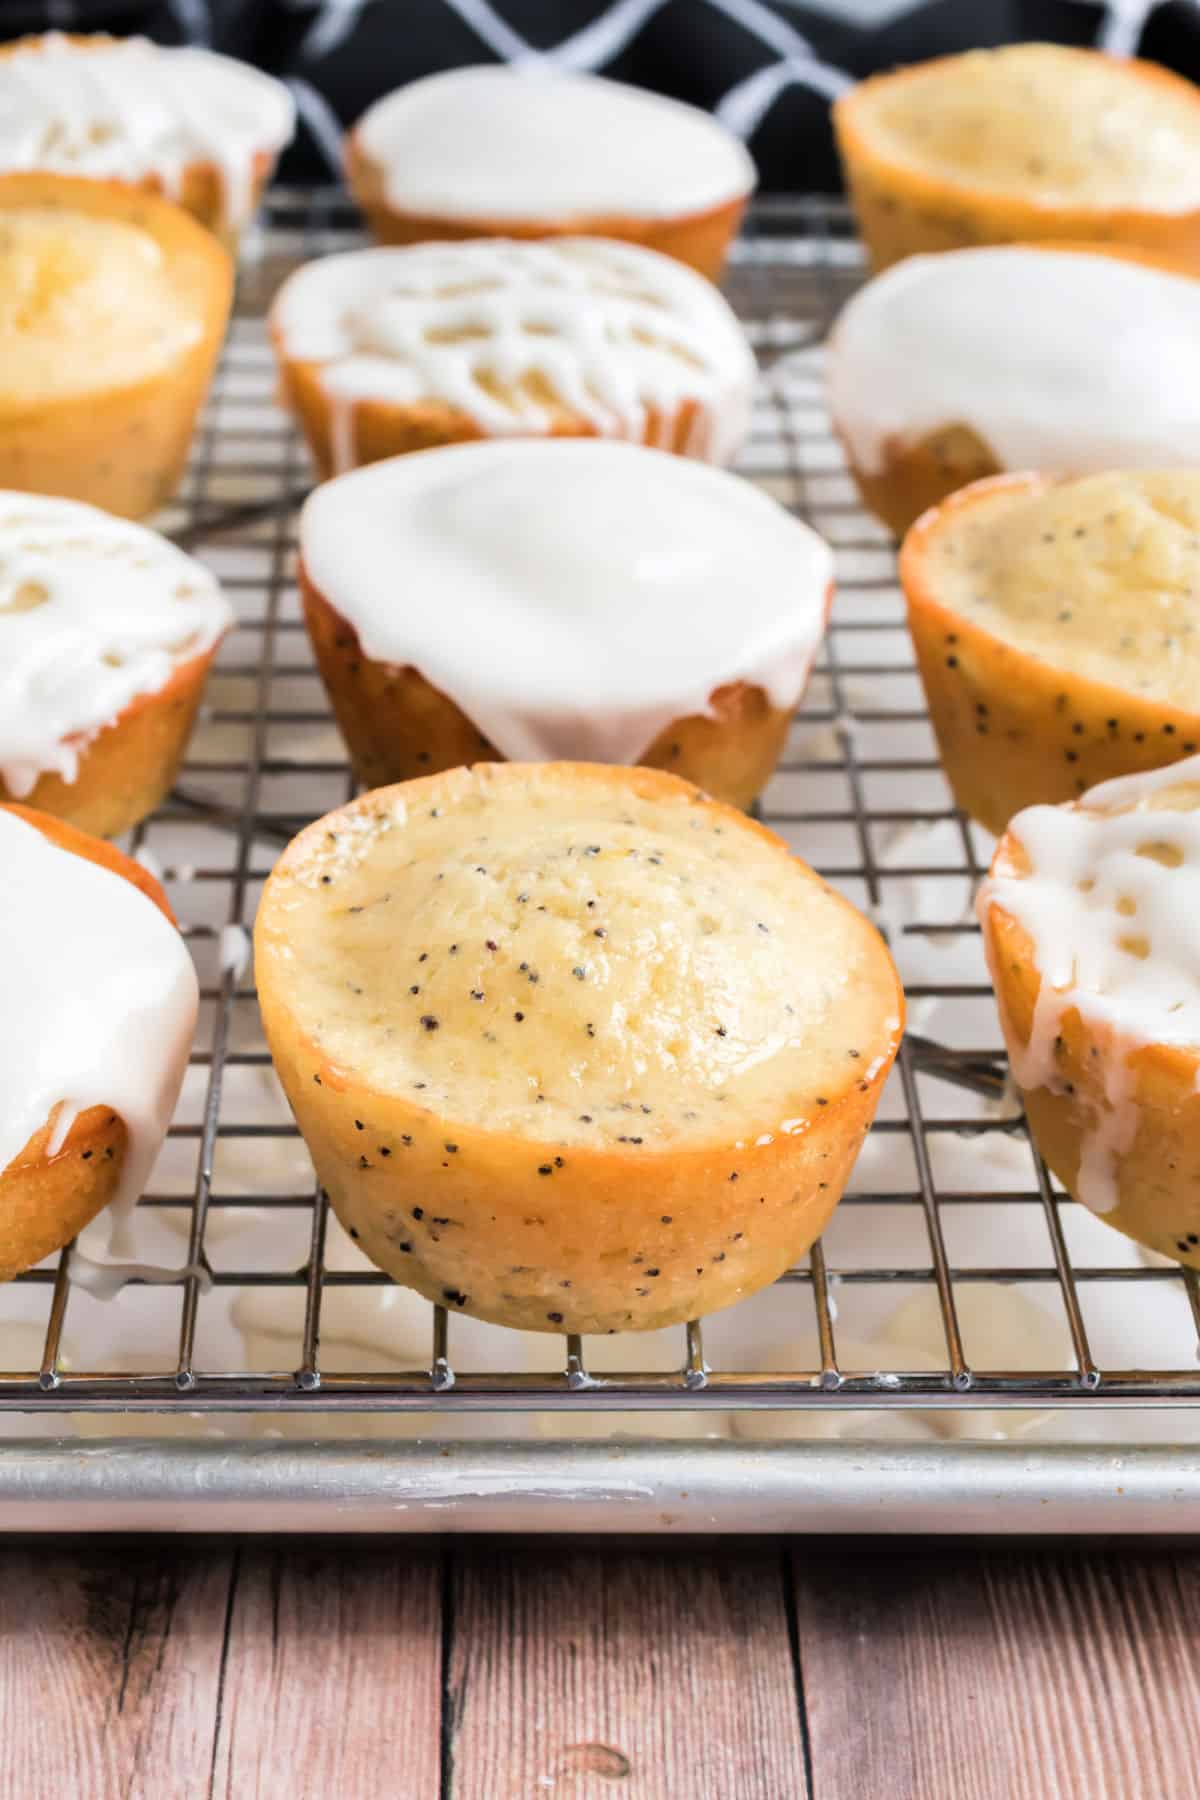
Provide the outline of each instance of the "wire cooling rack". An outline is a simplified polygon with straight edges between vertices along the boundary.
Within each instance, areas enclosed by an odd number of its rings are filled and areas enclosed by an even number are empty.
[[[354,791],[313,665],[294,590],[295,506],[310,481],[306,454],[274,402],[274,375],[261,315],[280,278],[298,261],[357,242],[356,218],[339,194],[275,196],[242,272],[238,311],[183,494],[161,524],[220,574],[239,612],[171,802],[134,835],[129,848],[162,872],[202,975],[201,1025],[181,1108],[135,1224],[139,1256],[190,1271],[164,1289],[135,1280],[105,1304],[72,1279],[73,1249],[11,1283],[0,1302],[0,1409],[61,1414],[128,1410],[181,1417],[208,1411],[420,1412],[430,1425],[454,1412],[557,1413],[655,1412],[643,1429],[704,1431],[714,1412],[736,1422],[763,1408],[813,1413],[956,1409],[992,1425],[1011,1410],[1200,1403],[1196,1276],[1139,1252],[1064,1197],[1036,1155],[1010,1090],[970,901],[990,846],[951,806],[916,681],[888,536],[859,509],[822,405],[822,339],[863,269],[843,208],[821,200],[771,201],[755,210],[727,285],[765,371],[742,471],[822,531],[838,554],[838,593],[826,646],[762,813],[811,863],[880,922],[905,975],[911,1027],[862,1160],[824,1241],[770,1291],[719,1317],[648,1337],[531,1339],[447,1314],[395,1287],[358,1255],[328,1213],[270,1069],[245,956],[257,896],[279,847],[306,822]]]

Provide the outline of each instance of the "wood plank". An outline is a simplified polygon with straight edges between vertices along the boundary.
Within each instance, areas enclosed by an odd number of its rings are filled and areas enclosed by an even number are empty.
[[[912,1800],[1116,1800],[1195,1793],[1200,1757],[1200,1674],[1194,1649],[1200,1635],[1200,1558],[1187,1552],[980,1550],[944,1545],[939,1549],[798,1548],[794,1557],[796,1611],[815,1791],[823,1800]]]
[[[415,1544],[374,1541],[311,1548],[289,1540],[277,1545],[255,1543],[240,1549],[229,1617],[212,1792],[229,1800],[331,1800],[432,1800],[439,1792],[441,1713],[441,1562],[437,1552]]]
[[[661,1554],[504,1546],[501,1552],[465,1550],[454,1557],[450,1685],[449,1789],[454,1800],[526,1800],[546,1790],[576,1800],[728,1800],[801,1800],[808,1793],[781,1558],[775,1549],[711,1547]]]
[[[87,1800],[162,1800],[163,1794],[207,1795],[212,1764],[222,1629],[230,1578],[231,1554],[227,1549],[191,1548],[167,1540],[136,1545],[64,1546],[55,1542],[0,1547],[0,1794],[31,1800],[59,1800],[60,1796],[87,1796]]]

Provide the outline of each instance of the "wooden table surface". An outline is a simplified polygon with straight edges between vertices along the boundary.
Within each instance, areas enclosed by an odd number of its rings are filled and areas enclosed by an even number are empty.
[[[5,1800],[191,1800],[191,1796],[310,1800],[772,1800],[1190,1800],[1200,1789],[1200,1551],[1165,1548],[1062,1548],[715,1542],[647,1549],[496,1540],[435,1546],[406,1540],[87,1543],[36,1540],[0,1548],[0,1795]]]

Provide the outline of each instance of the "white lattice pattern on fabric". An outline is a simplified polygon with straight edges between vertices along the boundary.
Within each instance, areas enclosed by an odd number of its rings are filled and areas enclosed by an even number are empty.
[[[850,73],[825,61],[808,38],[787,18],[789,0],[693,0],[698,14],[703,8],[723,15],[759,43],[771,59],[734,83],[713,107],[718,119],[749,142],[784,93],[797,86],[830,102],[854,81]],[[629,48],[669,0],[613,0],[598,16],[548,49],[533,46],[503,14],[498,0],[443,0],[443,4],[477,35],[480,53],[512,64],[541,61],[571,72],[600,73]],[[341,126],[321,90],[317,65],[348,41],[371,0],[320,0],[300,47],[302,60],[312,69],[312,80],[296,74],[289,80],[301,117],[333,175],[341,174]],[[925,10],[929,0],[820,0],[806,8],[868,33]],[[1121,56],[1135,53],[1146,22],[1160,0],[1106,0],[1097,32],[1096,47]],[[182,23],[207,14],[206,0],[171,0]]]

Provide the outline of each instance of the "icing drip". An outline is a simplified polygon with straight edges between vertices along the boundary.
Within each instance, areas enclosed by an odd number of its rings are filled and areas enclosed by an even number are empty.
[[[792,707],[802,691],[822,634],[833,560],[824,541],[763,493],[730,475],[655,451],[602,441],[526,441],[453,446],[372,465],[317,488],[301,514],[301,548],[305,570],[317,589],[354,628],[368,657],[420,670],[510,760],[634,762],[673,720],[710,712],[713,690],[739,679],[763,688],[775,707]],[[402,571],[405,605],[380,569]]]
[[[982,439],[1003,469],[1083,474],[1121,468],[1195,465],[1200,456],[1200,281],[1096,254],[994,246],[907,259],[865,286],[843,311],[829,346],[828,383],[831,413],[857,467],[878,474],[891,448],[910,445],[950,425],[966,425]]]
[[[662,441],[670,443],[675,416],[688,401],[698,409],[687,453],[721,464],[732,459],[747,432],[755,361],[736,318],[714,287],[685,266],[649,250],[601,239],[567,239],[535,245],[500,239],[363,251],[323,259],[300,268],[284,285],[273,308],[272,325],[287,358],[321,363],[320,382],[341,414],[334,430],[336,466],[349,467],[353,441],[345,410],[357,400],[370,399],[405,405],[437,400],[465,413],[491,436],[550,431],[562,408],[583,417],[602,435],[644,439],[650,411],[661,415]]]
[[[222,974],[231,974],[238,981],[248,965],[251,951],[251,942],[246,930],[240,924],[232,923],[221,927],[219,939],[219,964]]]
[[[211,1273],[200,1264],[189,1263],[177,1268],[172,1268],[135,1261],[104,1263],[96,1261],[76,1248],[71,1253],[67,1271],[72,1284],[81,1288],[98,1300],[109,1301],[114,1299],[132,1282],[154,1286],[179,1285],[191,1278],[197,1279],[202,1293],[208,1293],[213,1285]]]
[[[1001,1012],[1011,1065],[1020,1087],[1064,1092],[1055,1067],[1055,1046],[1065,1014],[1073,1010],[1104,1046],[1105,1108],[1097,1114],[1084,1140],[1079,1175],[1079,1198],[1096,1212],[1111,1211],[1118,1201],[1116,1160],[1132,1146],[1138,1123],[1129,1058],[1151,1043],[1200,1047],[1200,809],[1200,756],[1148,774],[1122,778],[1091,789],[1076,807],[1037,806],[1020,813],[1009,828],[1029,860],[1028,874],[1000,866],[981,887],[978,904],[981,920],[994,905],[1013,917],[1030,937],[1041,982],[1028,1043],[1023,1043]]]
[[[181,1085],[197,1016],[198,988],[193,966],[181,936],[152,902],[121,876],[49,843],[35,827],[0,809],[0,1023],[0,1171],[7,1167],[58,1107],[51,1153],[62,1145],[75,1117],[91,1106],[109,1106],[123,1121],[129,1134],[115,1204],[119,1210],[136,1204],[164,1137]]]
[[[41,773],[52,772],[71,783],[77,776],[80,755],[96,732],[113,722],[137,696],[158,691],[182,660],[209,651],[232,621],[232,612],[209,571],[149,530],[75,502],[22,493],[0,492],[0,775],[12,798],[29,794]]]
[[[452,70],[410,83],[373,104],[354,129],[364,154],[384,169],[387,200],[399,210],[466,218],[564,220],[614,216],[657,218],[708,210],[747,195],[755,186],[755,165],[739,140],[699,109],[613,81],[528,66],[518,69],[490,66]]]
[[[252,206],[255,156],[276,153],[290,140],[294,126],[294,106],[283,84],[236,60],[191,48],[162,48],[142,38],[119,40],[96,36],[80,44],[54,32],[0,59],[0,170],[36,170],[133,181],[156,177],[170,196],[178,196],[188,167],[200,163],[214,165],[221,181],[225,224],[236,227],[245,221]]]

